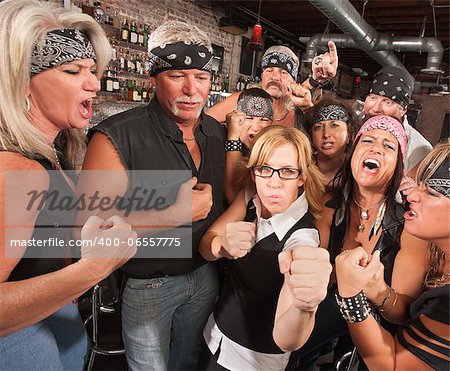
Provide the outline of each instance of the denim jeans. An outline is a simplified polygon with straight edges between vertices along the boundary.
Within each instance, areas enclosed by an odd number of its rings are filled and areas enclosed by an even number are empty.
[[[74,304],[70,303],[46,319],[6,336],[0,338],[0,370],[46,370],[50,371],[75,370],[83,371],[89,347],[88,338],[77,308]]]
[[[131,370],[197,370],[199,353],[203,342],[202,331],[213,308],[218,290],[218,282],[215,264],[208,263],[194,271],[183,275],[149,279],[128,279],[122,298],[122,331],[128,365]]]

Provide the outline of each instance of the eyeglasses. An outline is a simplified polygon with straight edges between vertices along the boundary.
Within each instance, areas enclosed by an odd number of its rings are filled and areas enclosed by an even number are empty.
[[[277,173],[280,179],[285,180],[294,180],[298,178],[301,174],[301,169],[289,168],[283,168],[277,169],[267,166],[253,166],[253,172],[256,176],[267,179],[272,177],[275,172]]]

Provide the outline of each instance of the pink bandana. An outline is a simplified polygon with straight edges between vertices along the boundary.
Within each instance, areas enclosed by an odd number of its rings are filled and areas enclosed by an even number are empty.
[[[404,158],[407,146],[408,140],[402,124],[397,120],[389,116],[375,116],[370,118],[362,125],[355,138],[354,144],[362,134],[372,130],[380,129],[381,130],[385,130],[391,133],[397,140]]]

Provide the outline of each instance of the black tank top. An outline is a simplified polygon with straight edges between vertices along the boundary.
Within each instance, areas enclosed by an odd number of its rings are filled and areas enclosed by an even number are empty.
[[[315,228],[312,216],[308,211],[286,234],[280,242],[274,232],[257,242],[249,253],[242,258],[234,260],[224,259],[225,270],[222,290],[214,311],[214,317],[219,328],[227,337],[248,349],[259,352],[271,354],[280,354],[284,353],[275,343],[272,335],[278,298],[284,279],[279,270],[278,255],[293,232],[302,228]],[[245,221],[252,222],[256,219],[256,210],[251,199],[247,206]]]
[[[410,309],[411,319],[407,325],[401,327],[397,333],[397,337],[402,346],[423,361],[436,370],[449,370],[450,346],[450,342],[446,339],[439,337],[426,327],[419,316],[424,315],[431,319],[447,325],[447,327],[450,323],[449,299],[450,285],[446,285],[442,287],[432,289],[423,294],[415,301],[411,304]],[[404,331],[418,343],[424,346],[425,350],[416,346],[408,342],[404,335]],[[434,354],[427,350],[433,350],[443,356],[443,358]],[[429,339],[433,339],[436,343],[430,341]]]
[[[41,159],[35,159],[48,171],[50,182],[44,205],[37,217],[33,233],[31,239],[42,241],[50,241],[50,238],[67,241],[70,237],[70,232],[74,224],[76,215],[76,207],[71,210],[63,209],[57,206],[64,197],[67,200],[75,200],[75,196],[71,188],[62,174],[54,169],[49,161]],[[64,246],[60,247],[53,246],[45,247],[28,247],[25,252],[22,258],[10,274],[8,281],[15,281],[22,280],[49,273],[59,270],[65,266],[65,258],[69,255],[68,247]],[[70,170],[65,172],[72,180],[76,181],[76,176],[75,172]],[[30,249],[39,249],[32,251]]]

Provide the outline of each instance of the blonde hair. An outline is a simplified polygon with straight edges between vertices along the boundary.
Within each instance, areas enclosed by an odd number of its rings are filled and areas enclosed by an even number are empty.
[[[304,191],[309,205],[309,209],[314,218],[319,219],[322,208],[322,198],[324,193],[323,176],[317,166],[314,164],[311,145],[309,140],[306,135],[297,129],[290,127],[286,127],[277,125],[273,125],[265,128],[259,133],[253,144],[247,166],[249,169],[255,166],[263,165],[267,160],[270,154],[274,149],[286,144],[292,144],[295,148],[298,154],[298,168],[301,169],[304,180]]]
[[[96,53],[97,77],[100,78],[110,59],[111,47],[104,32],[99,24],[91,17],[87,15],[68,11],[58,5],[34,0],[9,0],[0,2],[0,146],[4,150],[20,153],[29,158],[46,158],[56,167],[57,161],[52,145],[48,143],[44,134],[33,123],[28,113],[26,105],[26,92],[30,82],[31,57],[34,45],[42,41],[46,33],[52,30],[62,28],[75,28],[85,33],[91,42]],[[70,168],[74,168],[77,155],[84,145],[84,135],[82,130],[76,129],[64,129],[59,134],[57,139],[58,145],[62,151],[66,163]]]
[[[416,181],[418,185],[428,180],[447,158],[450,157],[450,138],[447,138],[445,141],[439,144],[423,159],[418,168],[416,176]],[[443,273],[443,267],[445,259],[445,254],[439,247],[434,244],[431,244],[428,251],[428,256],[429,268],[425,278],[425,287],[430,288],[436,287],[445,284],[440,279]]]
[[[171,44],[179,42],[182,42],[186,44],[193,44],[205,46],[211,54],[213,51],[210,39],[206,33],[194,25],[179,21],[168,21],[155,29],[151,34],[148,41],[148,49],[149,53],[153,49],[162,45]]]

